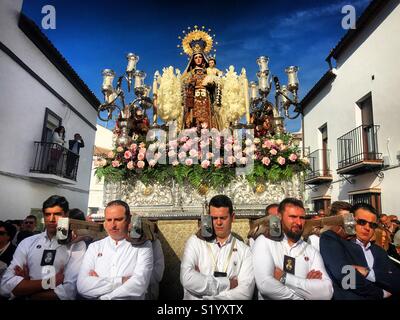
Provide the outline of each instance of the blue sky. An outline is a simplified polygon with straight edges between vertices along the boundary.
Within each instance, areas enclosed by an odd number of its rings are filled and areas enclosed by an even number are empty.
[[[278,76],[283,84],[287,82],[284,68],[290,65],[299,65],[300,99],[304,96],[328,69],[325,59],[329,52],[346,32],[340,24],[344,16],[341,12],[343,6],[349,4],[355,6],[357,18],[371,0],[330,0],[230,1],[149,0],[145,1],[119,0],[110,1],[94,0],[79,1],[73,0],[24,0],[23,12],[40,26],[43,16],[41,12],[43,6],[50,4],[56,8],[56,30],[41,29],[59,50],[95,94],[102,101],[101,86],[102,80],[101,71],[106,68],[111,68],[121,75],[126,67],[126,53],[133,52],[141,57],[137,67],[147,73],[146,83],[151,85],[154,72],[170,65],[183,70],[187,62],[186,56],[180,56],[178,36],[189,26],[205,26],[212,29],[212,34],[216,34],[217,48],[217,67],[223,71],[233,64],[238,71],[245,66],[249,80],[256,80],[257,65],[255,61],[261,55],[269,56],[271,73]],[[300,119],[285,123],[289,131],[300,130]],[[268,97],[273,102],[273,94]]]

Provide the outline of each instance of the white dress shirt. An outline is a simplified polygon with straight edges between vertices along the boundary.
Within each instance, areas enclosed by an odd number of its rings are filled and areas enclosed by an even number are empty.
[[[320,241],[320,237],[314,234],[308,237],[308,241],[307,242],[312,246],[319,252],[320,252],[320,245],[319,247]]]
[[[371,245],[370,241],[365,247],[364,245],[360,240],[356,239],[355,242],[361,247],[367,262],[369,268],[369,272],[366,278],[368,280],[372,282],[374,282],[376,281],[375,274],[373,269],[374,263],[374,258],[372,253],[370,249]]]
[[[186,244],[181,264],[180,279],[184,289],[184,299],[191,300],[205,299],[206,300],[240,300],[251,299],[255,285],[251,255],[249,247],[241,241],[231,235],[223,245],[219,244],[216,240],[209,242],[200,239],[193,234],[188,240]],[[237,277],[238,283],[237,287],[230,289],[230,278]],[[214,271],[226,272],[228,277],[214,277]],[[199,271],[194,270],[197,267]]]
[[[159,239],[155,239],[152,243],[153,255],[154,260],[154,264],[149,286],[146,293],[146,300],[157,300],[159,296],[159,283],[162,280],[165,267],[164,258],[161,243]]]
[[[62,300],[70,300],[75,299],[76,293],[76,283],[79,271],[86,249],[86,244],[82,241],[69,246],[59,244],[55,236],[50,240],[47,235],[46,231],[39,234],[34,235],[23,240],[18,246],[14,254],[13,259],[3,276],[1,284],[1,294],[7,297],[14,297],[12,292],[15,288],[24,278],[16,275],[14,270],[16,266],[23,268],[24,264],[28,266],[30,280],[39,280],[43,278],[41,262],[44,250],[56,250],[55,259],[53,265],[58,273],[63,267],[64,271],[64,282],[56,287],[54,291],[58,298]]]
[[[82,265],[79,274],[77,284],[79,294],[85,298],[90,299],[113,300],[143,300],[149,283],[153,268],[153,255],[151,242],[147,241],[143,244],[138,246],[134,246],[125,239],[117,242],[108,236],[108,237],[90,244],[84,257]],[[95,271],[98,277],[88,275],[91,270]],[[121,278],[129,276],[131,277],[123,283]]]
[[[331,281],[326,272],[322,258],[319,252],[314,248],[302,240],[300,240],[290,247],[286,235],[282,241],[274,241],[265,237],[264,235],[260,235],[256,240],[252,250],[255,279],[259,294],[259,299],[292,300],[330,300],[333,294],[333,289]],[[295,258],[295,275],[287,273],[285,285],[274,278],[274,274],[275,266],[283,271],[284,254]],[[319,270],[322,274],[322,279],[306,279],[307,275],[311,270]]]

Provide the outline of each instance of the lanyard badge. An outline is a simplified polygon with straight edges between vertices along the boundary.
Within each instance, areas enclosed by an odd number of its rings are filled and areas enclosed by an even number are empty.
[[[288,273],[293,274],[295,273],[295,261],[296,259],[287,255],[284,255],[283,270],[284,271]]]

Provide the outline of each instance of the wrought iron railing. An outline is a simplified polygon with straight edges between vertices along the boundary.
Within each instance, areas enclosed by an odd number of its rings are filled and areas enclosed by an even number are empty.
[[[52,174],[65,178],[76,181],[78,167],[79,161],[79,155],[71,151],[56,143],[42,142],[34,141],[35,149],[35,156],[33,166],[30,170],[30,172]]]
[[[332,176],[330,168],[330,150],[328,149],[318,149],[314,151],[307,155],[306,155],[310,162],[310,171],[307,171],[306,178],[306,180],[315,179],[313,178],[322,177],[330,177]]]
[[[378,152],[378,145],[377,132],[379,128],[379,125],[362,125],[347,133],[337,139],[338,147],[338,169],[340,169],[363,161],[372,160],[382,160],[382,154]]]

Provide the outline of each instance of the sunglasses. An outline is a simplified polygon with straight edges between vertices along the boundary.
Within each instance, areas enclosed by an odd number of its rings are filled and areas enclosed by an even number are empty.
[[[366,220],[362,219],[358,219],[357,218],[356,223],[362,226],[364,226],[368,223],[371,229],[375,229],[378,228],[379,225],[378,224],[374,222],[370,222]]]
[[[7,232],[5,231],[0,231],[0,236],[8,235],[7,234]]]

